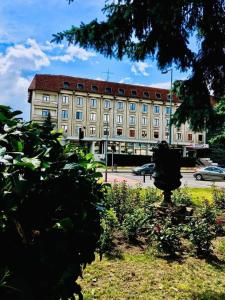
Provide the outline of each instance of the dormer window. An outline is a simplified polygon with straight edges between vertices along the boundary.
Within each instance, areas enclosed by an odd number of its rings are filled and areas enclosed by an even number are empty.
[[[82,90],[84,89],[84,84],[82,83],[77,83],[77,89]]]
[[[125,95],[125,90],[121,88],[119,88],[118,91],[118,95],[123,96]]]
[[[111,94],[112,92],[112,88],[110,87],[106,87],[105,90],[105,92]]]
[[[160,93],[156,93],[156,97],[157,99],[161,99],[161,94]]]
[[[69,82],[64,82],[63,86],[65,89],[69,88]]]
[[[95,92],[99,91],[98,90],[98,87],[96,85],[92,85],[91,90]]]
[[[143,92],[143,97],[145,98],[149,98],[150,96],[148,92]]]
[[[131,90],[131,95],[132,97],[136,97],[137,95],[137,94],[136,90]]]
[[[171,94],[168,94],[167,96],[167,100],[168,100],[172,99]]]

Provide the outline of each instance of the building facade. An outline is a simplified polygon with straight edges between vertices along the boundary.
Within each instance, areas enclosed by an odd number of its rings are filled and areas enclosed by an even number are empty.
[[[103,81],[58,75],[36,75],[32,81],[28,90],[29,95],[28,100],[31,105],[30,119],[37,122],[43,123],[48,114],[51,114],[52,121],[56,128],[63,130],[65,138],[71,141],[78,142],[79,136],[79,129],[82,128],[84,135],[84,142],[97,157],[102,158],[106,152],[106,144],[108,149],[107,153],[111,152],[113,147],[115,153],[126,154],[151,155],[153,147],[159,140],[169,140],[170,108],[172,115],[180,104],[179,100],[174,94],[170,102],[170,95],[168,90],[156,88]],[[172,125],[171,136],[172,145],[183,148],[185,153],[188,147],[205,147],[205,141],[206,137],[204,132],[198,133],[193,133],[187,124],[183,124],[179,129]]]

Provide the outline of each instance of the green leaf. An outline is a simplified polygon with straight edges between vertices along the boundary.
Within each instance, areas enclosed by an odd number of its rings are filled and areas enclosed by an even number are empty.
[[[53,226],[53,228],[56,228],[61,229],[65,231],[73,229],[74,226],[72,220],[68,217],[63,219],[62,219]]]

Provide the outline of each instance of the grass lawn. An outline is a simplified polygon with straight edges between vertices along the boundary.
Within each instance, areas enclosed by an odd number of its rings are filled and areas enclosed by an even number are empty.
[[[101,262],[96,256],[96,261],[85,269],[84,274],[84,279],[80,281],[84,294],[84,300],[98,299],[105,300],[120,300],[133,299],[156,300],[175,300],[196,299],[208,300],[225,299],[225,262],[208,262],[203,259],[198,259],[194,257],[187,257],[182,261],[174,261],[148,254],[142,250],[130,248],[125,250],[121,259],[109,259],[104,256]],[[225,259],[225,240],[220,238],[216,243],[215,252],[221,251],[219,256],[221,260]]]
[[[210,204],[212,202],[213,198],[212,188],[187,188],[188,193],[190,193],[192,197],[193,203],[196,205],[201,205],[204,200],[208,200]]]

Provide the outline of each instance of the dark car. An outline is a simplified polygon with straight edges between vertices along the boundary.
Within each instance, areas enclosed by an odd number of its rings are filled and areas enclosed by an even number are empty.
[[[152,175],[154,171],[155,164],[153,163],[148,163],[150,164],[145,164],[141,166],[137,167],[135,167],[132,171],[134,174],[139,175],[143,175],[148,174]]]

